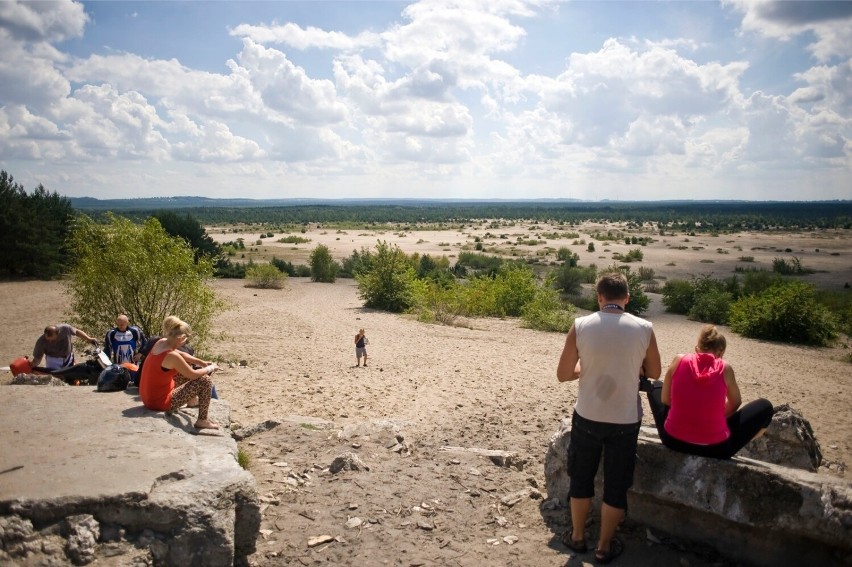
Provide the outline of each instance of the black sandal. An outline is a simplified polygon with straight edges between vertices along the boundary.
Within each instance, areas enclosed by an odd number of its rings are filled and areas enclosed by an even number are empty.
[[[588,552],[588,547],[585,539],[579,540],[572,540],[573,528],[570,528],[564,532],[561,537],[561,541],[567,548],[576,553],[584,553]]]
[[[607,564],[622,554],[624,550],[624,545],[620,540],[613,538],[610,543],[610,549],[607,551],[595,549],[595,564]]]

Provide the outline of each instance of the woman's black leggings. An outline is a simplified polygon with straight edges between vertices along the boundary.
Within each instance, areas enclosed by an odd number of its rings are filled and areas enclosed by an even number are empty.
[[[771,422],[773,414],[772,404],[767,400],[761,398],[744,405],[727,419],[728,427],[731,433],[730,437],[721,443],[710,445],[698,445],[679,440],[668,434],[664,426],[670,407],[662,403],[662,382],[654,383],[654,388],[648,392],[648,398],[660,439],[665,446],[676,451],[696,455],[721,459],[729,459],[741,449],[763,429],[767,428]]]

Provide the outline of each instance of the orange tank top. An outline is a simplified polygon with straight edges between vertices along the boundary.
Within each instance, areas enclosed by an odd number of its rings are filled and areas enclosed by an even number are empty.
[[[172,392],[175,386],[174,378],[177,373],[177,369],[163,370],[162,365],[165,357],[172,350],[167,350],[159,354],[149,354],[146,358],[142,371],[142,379],[139,393],[145,407],[153,410],[164,411],[170,408]]]

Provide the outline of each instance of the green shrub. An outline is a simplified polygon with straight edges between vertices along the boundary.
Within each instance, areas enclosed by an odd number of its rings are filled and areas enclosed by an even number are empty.
[[[662,301],[668,312],[687,315],[695,302],[695,288],[692,282],[687,280],[673,279],[666,282],[663,287],[662,292]]]
[[[799,258],[794,256],[789,262],[787,260],[780,258],[773,258],[773,271],[783,275],[802,275],[814,273],[814,271],[803,267]]]
[[[283,237],[278,239],[277,242],[282,243],[299,244],[311,242],[311,238],[302,237],[294,235],[288,235],[290,236]],[[302,230],[303,234],[305,231],[303,228]],[[257,243],[260,244],[260,242]]]
[[[533,329],[554,332],[568,333],[573,323],[575,316],[575,310],[572,305],[561,302],[555,290],[545,287],[540,287],[532,300],[523,307],[521,315],[524,326]]]
[[[764,270],[756,270],[754,271],[747,271],[743,273],[743,278],[741,294],[745,296],[750,295],[756,295],[782,282],[780,275]]]
[[[756,295],[745,296],[733,303],[730,310],[729,325],[735,331],[747,337],[791,343],[825,346],[829,345],[837,338],[838,322],[833,314],[823,305],[817,301],[815,291],[812,285],[796,281],[775,285]]]
[[[533,300],[539,288],[535,275],[527,266],[508,264],[501,269],[499,274],[494,279],[493,284],[495,288],[495,316],[520,316],[524,306]]]
[[[287,275],[271,264],[254,264],[246,268],[246,272],[245,279],[247,280],[246,287],[250,287],[264,289],[282,289],[287,279]]]
[[[637,272],[640,279],[644,282],[648,282],[655,279],[655,272],[653,268],[647,267],[640,267]]]
[[[465,271],[470,270],[476,272],[484,273],[491,276],[495,275],[504,262],[501,258],[480,253],[463,252],[459,254],[456,264],[457,267],[463,267]]]
[[[852,337],[852,292],[849,287],[838,290],[823,290],[817,291],[816,295],[819,302],[836,315],[839,323],[839,331],[851,337]]]
[[[333,260],[329,248],[325,245],[320,244],[311,252],[310,257],[311,279],[316,282],[332,283],[335,281],[340,268],[339,264]]]
[[[296,268],[291,262],[279,259],[273,256],[271,260],[270,259],[270,264],[276,267],[280,271],[286,274],[291,277],[295,277],[297,274]]]
[[[571,266],[576,266],[579,259],[579,256],[571,251],[568,247],[562,247],[558,248],[557,255],[557,260],[562,261]]]
[[[462,312],[460,305],[461,297],[457,284],[454,279],[447,285],[428,279],[416,279],[412,284],[413,311],[417,316],[419,321],[431,323],[439,323],[447,325],[454,325]]]
[[[112,327],[117,314],[123,313],[150,335],[159,333],[164,318],[174,315],[188,322],[193,327],[193,347],[201,350],[209,335],[212,318],[225,307],[207,283],[213,274],[212,261],[206,257],[195,259],[193,250],[183,239],[170,236],[154,217],[139,226],[129,220],[109,213],[106,224],[99,224],[81,214],[72,232],[71,247],[76,261],[65,286],[71,299],[70,308],[75,314],[71,322],[91,332]]]
[[[690,319],[706,323],[721,324],[726,324],[729,315],[730,307],[733,301],[732,295],[728,292],[717,289],[712,289],[697,296],[694,303],[690,309],[688,315]]]
[[[585,280],[585,274],[583,269],[578,267],[573,267],[567,264],[556,267],[552,273],[553,286],[557,289],[569,295],[575,295],[579,293]]]
[[[414,306],[413,285],[416,278],[414,269],[406,255],[397,245],[389,246],[386,241],[380,241],[376,246],[376,251],[371,261],[368,271],[355,274],[360,296],[366,307],[374,308],[394,312],[405,312]]]
[[[373,252],[363,246],[360,251],[354,250],[350,256],[342,261],[341,269],[338,275],[341,277],[354,278],[359,274],[363,274],[369,271],[374,258]]]

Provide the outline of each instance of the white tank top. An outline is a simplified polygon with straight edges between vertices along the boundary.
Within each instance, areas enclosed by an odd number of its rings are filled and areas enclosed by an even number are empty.
[[[638,389],[638,380],[653,331],[652,323],[627,313],[615,314],[599,312],[575,320],[577,344],[581,366],[578,395],[575,410],[583,418],[604,423],[630,424],[641,421],[642,412]]]

